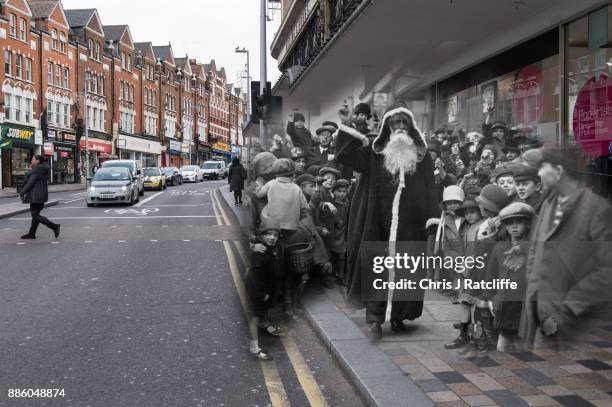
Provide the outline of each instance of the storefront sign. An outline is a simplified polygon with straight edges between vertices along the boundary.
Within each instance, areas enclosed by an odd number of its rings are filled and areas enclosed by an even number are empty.
[[[63,158],[67,158],[68,156],[68,152],[63,151],[61,152],[60,153],[60,157]]]
[[[129,136],[123,135],[119,135],[117,141],[117,146],[124,149],[152,154],[159,155],[162,149],[161,144],[158,142],[147,140]]]
[[[180,151],[183,153],[189,153],[190,151],[190,144],[188,143],[183,143],[182,142]]]
[[[11,127],[7,125],[2,125],[1,135],[4,140],[6,138],[30,144],[34,144],[34,137],[35,133],[34,130],[27,129],[14,127]]]
[[[112,154],[112,146],[110,142],[107,142],[95,140],[95,141],[90,139],[87,144],[89,151],[99,152],[101,153]],[[84,138],[81,138],[80,143],[80,148],[82,151],[85,150],[86,142]]]
[[[173,140],[169,140],[169,144],[168,151],[169,153],[180,154],[181,150],[181,143]]]
[[[228,153],[231,151],[231,147],[230,145],[225,143],[217,142],[212,145],[213,150],[216,150]]]
[[[49,156],[53,155],[54,153],[54,144],[51,142],[45,142],[43,145],[43,154]]]
[[[73,141],[71,142],[76,142],[76,136],[75,134],[67,133],[63,133],[63,140],[68,142]]]
[[[608,154],[608,146],[612,138],[612,78],[604,74],[600,74],[597,79],[595,76],[588,80],[578,94],[573,113],[573,124],[574,138],[582,147],[585,153],[591,156],[596,156]]]
[[[55,130],[49,130],[51,129],[47,130],[47,139],[56,139],[57,135],[57,131]]]
[[[241,148],[238,146],[231,145],[231,151],[233,155],[240,155],[241,151]]]

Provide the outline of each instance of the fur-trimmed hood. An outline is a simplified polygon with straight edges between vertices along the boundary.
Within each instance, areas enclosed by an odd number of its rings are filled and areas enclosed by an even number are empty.
[[[401,113],[406,115],[410,118],[411,125],[408,132],[411,137],[417,146],[418,150],[418,158],[419,162],[422,160],[426,153],[427,143],[424,136],[416,124],[413,113],[408,109],[402,106],[392,105],[386,111],[383,117],[379,132],[372,144],[373,151],[377,154],[381,154],[389,140],[391,132],[388,123],[387,124],[388,119],[397,114]]]

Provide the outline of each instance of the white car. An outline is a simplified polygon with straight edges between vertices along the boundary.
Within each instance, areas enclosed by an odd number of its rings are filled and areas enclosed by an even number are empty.
[[[183,182],[194,182],[194,183],[203,181],[203,172],[201,168],[196,165],[188,165],[186,166],[182,166],[179,170],[182,176]]]
[[[227,176],[227,172],[225,162],[221,161],[207,161],[202,164],[203,177],[207,179],[215,179],[224,178]]]

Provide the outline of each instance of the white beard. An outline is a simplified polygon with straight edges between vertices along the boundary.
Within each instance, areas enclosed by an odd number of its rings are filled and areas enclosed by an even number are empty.
[[[405,132],[401,130],[390,135],[390,140],[383,149],[382,153],[384,157],[384,166],[391,175],[396,176],[402,173],[411,175],[415,172],[418,160],[417,146],[410,136]]]

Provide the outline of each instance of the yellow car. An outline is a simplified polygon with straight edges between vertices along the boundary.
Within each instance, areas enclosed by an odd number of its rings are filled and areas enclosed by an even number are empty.
[[[144,183],[144,189],[155,189],[159,190],[166,189],[166,178],[158,167],[147,167],[143,169]]]

